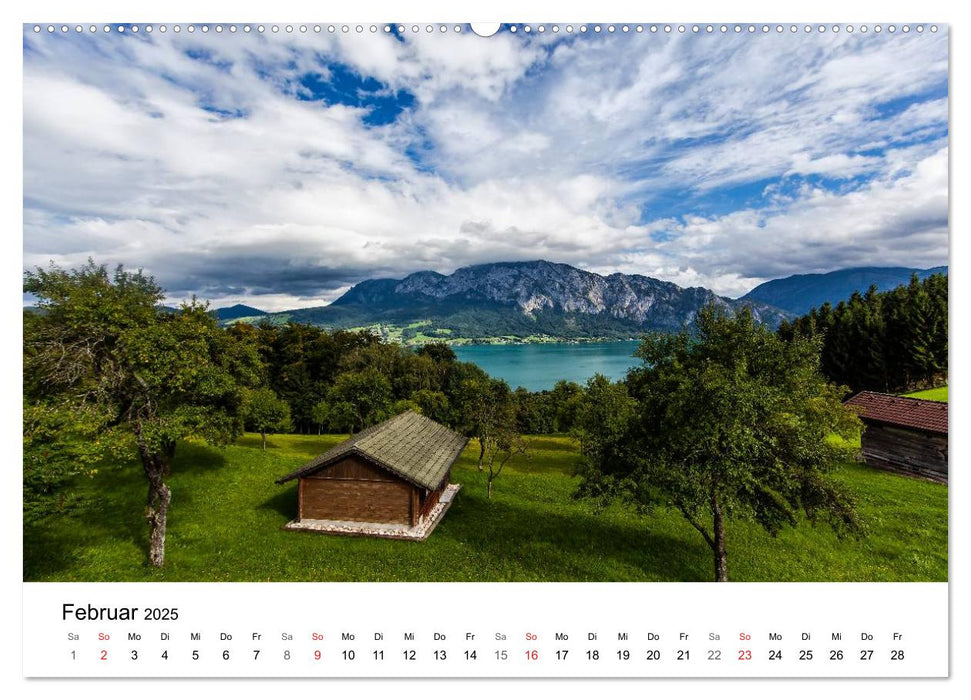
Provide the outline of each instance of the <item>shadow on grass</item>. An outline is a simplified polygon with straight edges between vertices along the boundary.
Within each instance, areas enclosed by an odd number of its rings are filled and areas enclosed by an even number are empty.
[[[704,543],[682,538],[668,531],[650,531],[644,519],[617,520],[616,513],[599,515],[580,502],[566,503],[560,508],[538,510],[535,503],[506,498],[489,500],[471,489],[463,489],[438,527],[425,542],[407,542],[314,533],[284,533],[288,564],[276,574],[283,580],[307,580],[307,551],[319,551],[322,556],[344,560],[363,557],[371,563],[366,567],[350,566],[329,580],[392,581],[679,581],[708,581],[711,576],[710,558]],[[289,488],[260,503],[257,508],[289,520],[296,516],[296,488]],[[309,545],[308,535],[320,544]]]
[[[478,559],[489,559],[486,569],[508,570],[515,580],[600,580],[706,581],[711,578],[708,551],[703,542],[693,543],[667,533],[652,532],[636,519],[629,525],[595,513],[576,504],[573,513],[544,513],[540,518],[534,509],[508,502],[490,501],[461,493],[454,505],[431,537],[448,538],[474,549]]]
[[[224,449],[207,445],[203,443],[181,441],[178,445],[171,466],[172,474],[199,474],[224,467],[228,460]]]
[[[107,543],[137,553],[130,563],[134,577],[148,564],[147,556],[149,533],[145,515],[148,493],[148,485],[139,462],[132,460],[127,462],[108,466],[101,470],[93,483],[80,480],[84,501],[81,506],[66,516],[54,516],[24,528],[24,580],[72,580],[80,559],[98,556],[97,549]],[[168,525],[170,532],[194,496],[192,490],[184,488],[180,482],[180,476],[203,474],[226,466],[228,460],[221,450],[200,443],[180,442],[171,465],[171,473],[165,480],[172,491],[172,504],[169,511]],[[119,572],[115,579],[124,580],[124,575]]]
[[[284,488],[278,487],[280,491],[262,503],[258,505],[258,510],[267,510],[285,517],[287,521],[294,519],[297,514],[297,489],[295,485],[288,488]]]
[[[79,538],[71,538],[69,534],[46,527],[46,521],[25,527],[23,541],[23,581],[62,580],[70,580],[69,573],[76,560]]]
[[[98,475],[111,486],[98,491],[90,490],[85,493],[83,505],[66,516],[53,516],[24,529],[24,580],[39,580],[43,579],[72,580],[80,558],[87,557],[94,543],[113,542],[120,546],[131,545],[141,552],[141,560],[132,563],[141,566],[147,564],[148,529],[144,517],[147,495],[147,486],[139,465],[132,463],[114,467],[110,473]]]

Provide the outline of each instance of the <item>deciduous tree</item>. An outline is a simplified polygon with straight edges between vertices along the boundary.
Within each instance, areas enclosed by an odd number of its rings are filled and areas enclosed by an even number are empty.
[[[391,382],[382,372],[375,368],[368,367],[359,371],[349,371],[338,375],[333,385],[328,391],[327,400],[331,407],[331,421],[340,428],[355,432],[359,431],[386,418],[393,398]]]
[[[465,433],[478,441],[480,450],[477,465],[479,472],[483,470],[487,451],[490,440],[506,429],[514,430],[516,415],[516,406],[514,397],[507,383],[503,380],[492,379],[482,371],[480,376],[473,375],[460,384],[458,394],[458,405],[460,412],[459,423]]]
[[[491,499],[494,481],[499,477],[510,460],[518,456],[526,456],[528,452],[528,446],[524,437],[518,433],[514,424],[514,420],[510,419],[492,428],[484,438],[483,449],[485,470],[487,481],[487,498]]]
[[[206,306],[193,300],[173,313],[158,309],[164,293],[151,277],[119,267],[112,273],[91,261],[79,269],[65,270],[55,266],[25,273],[24,290],[38,298],[38,312],[25,328],[24,375],[25,395],[31,403],[52,407],[63,416],[69,412],[102,418],[98,441],[106,450],[126,448],[138,457],[148,485],[146,516],[149,526],[149,563],[160,567],[164,562],[165,536],[171,491],[165,482],[178,441],[192,435],[217,445],[225,444],[241,432],[239,413],[242,386],[257,383],[260,362],[253,346],[235,340],[220,329]],[[85,427],[77,421],[65,425],[62,434]]]
[[[272,433],[285,432],[291,429],[290,409],[288,404],[282,400],[269,388],[261,388],[246,390],[243,394],[241,414],[247,427],[251,428],[260,434],[262,443],[262,451],[266,450],[266,436],[268,432]]]
[[[788,343],[757,323],[745,308],[732,315],[710,305],[697,314],[695,333],[648,336],[637,351],[644,365],[631,371],[626,384],[637,403],[628,420],[605,420],[602,432],[584,443],[583,493],[622,496],[646,508],[660,505],[676,508],[712,550],[715,581],[729,580],[726,530],[731,520],[752,519],[772,534],[799,523],[798,512],[802,511],[810,522],[825,520],[841,535],[862,532],[851,498],[830,475],[836,466],[853,456],[847,440],[859,430],[859,420],[840,402],[845,390],[828,383],[819,370],[819,342],[799,337]]]
[[[311,412],[311,416],[318,429],[318,436],[322,433],[323,426],[329,423],[331,412],[331,406],[324,400],[319,400],[313,406]]]

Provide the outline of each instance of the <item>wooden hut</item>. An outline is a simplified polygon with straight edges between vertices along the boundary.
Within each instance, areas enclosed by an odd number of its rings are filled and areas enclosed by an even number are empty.
[[[428,418],[413,411],[407,411],[354,435],[295,471],[277,480],[278,485],[298,479],[298,518],[287,525],[288,529],[304,529],[338,533],[424,539],[441,518],[460,485],[450,484],[451,468],[468,442],[467,438]]]
[[[948,483],[948,403],[864,391],[850,398],[845,404],[855,409],[866,427],[861,438],[862,453],[865,462],[871,466]]]

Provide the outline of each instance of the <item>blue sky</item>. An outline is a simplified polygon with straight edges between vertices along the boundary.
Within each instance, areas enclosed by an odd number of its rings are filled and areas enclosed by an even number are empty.
[[[79,264],[87,258],[147,269],[176,300],[195,293],[219,305],[242,301],[271,310],[327,303],[360,279],[504,260],[550,259],[601,272],[639,273],[736,297],[769,278],[862,265],[932,266],[947,263],[947,31],[916,33],[626,33],[504,32],[487,39],[469,33],[207,33],[37,33],[24,31],[24,264]]]

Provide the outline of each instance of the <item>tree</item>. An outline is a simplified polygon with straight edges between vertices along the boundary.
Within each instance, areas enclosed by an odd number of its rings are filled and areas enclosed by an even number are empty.
[[[331,419],[341,428],[355,432],[386,418],[392,399],[392,388],[389,379],[377,369],[369,367],[359,371],[349,371],[338,375],[327,395],[327,400],[331,407]]]
[[[579,471],[589,476],[585,483],[584,496],[595,496],[608,501],[618,492],[613,470],[611,466],[628,460],[629,447],[627,440],[637,408],[635,400],[629,395],[626,385],[620,382],[614,383],[601,374],[597,374],[587,382],[585,391],[580,396],[584,397],[577,407],[571,432],[578,442],[583,456]]]
[[[494,481],[500,476],[504,468],[514,457],[527,455],[528,451],[526,440],[517,431],[514,424],[514,420],[506,420],[499,424],[494,426],[484,438],[483,449],[484,461],[487,480],[487,498],[491,499]]]
[[[457,356],[450,346],[441,342],[431,342],[423,345],[416,350],[416,355],[429,357],[439,364],[447,364],[457,362]]]
[[[424,415],[436,421],[444,423],[448,420],[450,408],[448,399],[443,392],[423,389],[412,394],[410,400],[417,406],[419,411]]]
[[[191,435],[222,446],[242,432],[239,411],[242,386],[257,382],[260,361],[253,346],[236,341],[220,329],[206,306],[193,300],[172,314],[158,309],[164,293],[151,277],[117,267],[113,274],[90,261],[79,269],[63,270],[55,266],[24,273],[24,291],[37,297],[39,311],[24,330],[24,395],[31,404],[53,407],[62,416],[75,412],[82,416],[100,416],[99,443],[107,453],[113,449],[137,454],[148,484],[146,516],[149,526],[149,562],[156,567],[164,563],[165,535],[171,492],[165,482],[178,441]],[[63,433],[85,428],[77,421],[64,427]]]
[[[368,331],[328,331],[308,325],[291,322],[283,326],[274,326],[264,321],[257,327],[236,324],[229,329],[230,334],[243,337],[255,335],[266,370],[266,385],[290,406],[292,424],[297,431],[321,430],[321,423],[313,419],[313,407],[326,393],[340,372],[346,369],[351,359],[369,346],[379,342],[379,338]]]
[[[262,450],[266,451],[266,433],[271,432],[285,432],[291,429],[290,409],[288,404],[279,398],[271,389],[265,388],[244,391],[241,409],[241,414],[245,425],[260,433],[262,441]]]
[[[811,523],[824,518],[840,536],[862,531],[851,497],[829,478],[834,467],[851,458],[854,450],[846,439],[859,430],[859,421],[840,401],[845,389],[829,384],[819,371],[819,341],[798,337],[787,343],[756,321],[746,308],[732,316],[711,305],[698,313],[695,333],[648,336],[637,351],[644,365],[629,372],[627,383],[636,406],[625,426],[622,417],[607,423],[594,440],[585,443],[582,494],[621,495],[646,508],[659,505],[676,507],[712,550],[715,581],[728,581],[727,523],[734,519],[752,519],[774,536],[785,526],[797,526],[797,511],[803,511]]]
[[[516,407],[514,397],[507,383],[503,380],[492,379],[482,371],[480,375],[474,374],[460,384],[457,398],[460,415],[459,423],[465,433],[477,439],[480,449],[477,465],[479,471],[482,471],[490,439],[498,435],[500,431],[514,430],[516,415]]]
[[[396,396],[406,397],[418,391],[430,391],[440,388],[441,384],[439,366],[432,357],[409,352],[408,350],[401,351],[401,356],[393,369],[394,374],[390,375]]]
[[[386,414],[388,417],[395,416],[408,411],[413,411],[420,412],[420,407],[413,401],[409,399],[400,399],[393,402],[388,409]]]
[[[555,426],[555,412],[549,391],[531,392],[521,386],[512,393],[516,408],[516,420],[517,430],[525,434],[541,434],[554,432]]]
[[[574,426],[579,408],[584,401],[583,388],[575,382],[560,380],[555,385],[551,393],[551,407],[555,414],[555,432],[570,432]]]
[[[311,416],[318,429],[318,436],[322,433],[323,426],[329,423],[331,411],[330,405],[324,400],[319,400],[313,406],[311,412]]]

